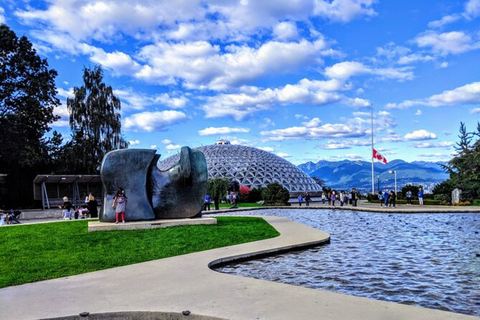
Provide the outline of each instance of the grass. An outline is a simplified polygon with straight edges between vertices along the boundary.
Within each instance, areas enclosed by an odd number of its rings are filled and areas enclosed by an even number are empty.
[[[262,218],[246,217],[217,217],[217,225],[180,226],[160,229],[121,231],[88,232],[87,221],[71,221],[54,223],[36,224],[0,228],[0,241],[3,245],[0,255],[0,288],[38,281],[73,275],[174,256],[275,237],[280,234]]]
[[[237,207],[243,208],[248,207],[260,207],[264,206],[263,204],[255,203],[237,203]],[[233,204],[224,203],[220,203],[219,206],[221,208],[229,208],[233,206]],[[213,207],[214,209],[214,204]]]

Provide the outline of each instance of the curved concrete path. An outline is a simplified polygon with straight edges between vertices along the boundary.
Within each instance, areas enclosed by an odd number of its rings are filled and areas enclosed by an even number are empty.
[[[0,319],[34,319],[76,315],[85,312],[95,313],[137,311],[181,312],[188,309],[192,314],[183,318],[192,319],[195,314],[228,319],[366,319],[370,320],[399,319],[446,320],[479,319],[476,317],[386,302],[237,276],[224,274],[211,270],[208,266],[213,263],[301,247],[321,244],[329,241],[329,235],[319,230],[279,217],[263,217],[281,233],[279,237],[240,245],[222,248],[79,275],[0,289]]]

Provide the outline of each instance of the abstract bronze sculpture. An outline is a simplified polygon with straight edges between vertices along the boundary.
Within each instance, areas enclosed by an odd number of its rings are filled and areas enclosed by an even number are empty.
[[[100,172],[104,190],[104,197],[101,211],[99,217],[102,222],[115,222],[115,211],[112,205],[114,194],[118,188],[123,187],[128,197],[126,216],[127,221],[133,221],[162,219],[191,218],[200,214],[206,192],[207,170],[206,159],[201,151],[192,150],[188,147],[182,147],[179,161],[167,170],[162,171],[156,166],[160,156],[155,154],[155,150],[141,149],[124,149],[112,151],[106,154],[103,160]]]

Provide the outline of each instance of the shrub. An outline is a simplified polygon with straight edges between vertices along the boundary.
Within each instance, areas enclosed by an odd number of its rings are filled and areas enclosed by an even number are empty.
[[[461,202],[463,201],[454,203],[454,206],[470,206],[471,204],[471,202],[467,201],[465,201]]]
[[[268,184],[266,188],[262,190],[262,197],[266,206],[286,206],[290,205],[289,202],[289,194],[288,190],[278,183],[272,183]]]
[[[241,186],[239,190],[240,194],[244,195],[248,195],[250,193],[251,189],[247,186]]]
[[[252,188],[248,195],[248,202],[250,203],[254,203],[262,200],[262,190],[265,188]]]

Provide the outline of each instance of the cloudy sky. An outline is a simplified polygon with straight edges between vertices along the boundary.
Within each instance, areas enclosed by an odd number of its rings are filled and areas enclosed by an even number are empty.
[[[372,110],[375,148],[390,161],[394,159],[433,161],[449,161],[455,149],[460,122],[465,122],[468,131],[475,131],[480,115],[480,0],[429,0],[415,1],[393,0],[211,0],[102,0],[0,0],[0,23],[5,23],[19,36],[26,35],[42,57],[47,58],[50,67],[58,71],[57,87],[62,106],[55,111],[63,117],[53,128],[69,137],[66,101],[75,86],[81,86],[83,69],[101,65],[105,72],[105,81],[122,101],[122,125],[124,137],[132,148],[155,148],[164,158],[179,151],[179,147],[209,145],[221,139],[270,151],[296,164],[321,160],[371,160],[371,124]]]

